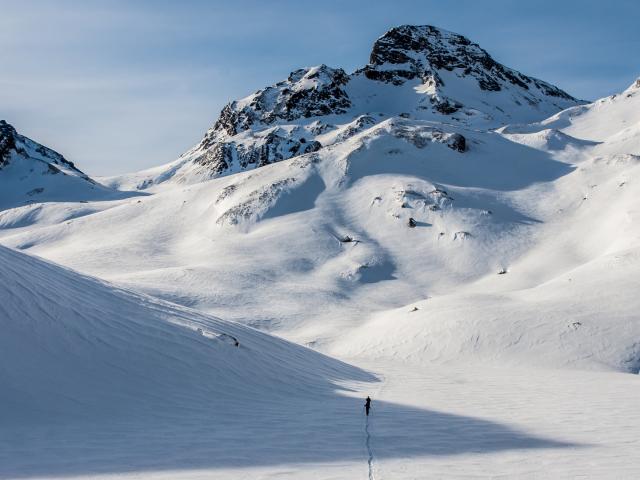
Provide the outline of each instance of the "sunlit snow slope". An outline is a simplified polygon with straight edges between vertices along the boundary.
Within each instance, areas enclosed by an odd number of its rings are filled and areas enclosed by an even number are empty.
[[[54,221],[50,215],[33,227],[14,221],[16,208],[0,212],[2,243],[171,301],[271,331],[330,353],[444,362],[470,357],[478,360],[638,371],[637,305],[639,229],[637,220],[638,162],[635,126],[640,121],[638,84],[618,95],[583,106],[561,90],[497,64],[479,47],[460,36],[431,27],[404,27],[390,30],[374,44],[369,65],[351,76],[325,67],[294,73],[290,79],[229,105],[197,149],[200,160],[184,157],[180,165],[206,170],[208,175],[182,176],[135,174],[110,181],[140,187],[147,195],[116,201],[87,213],[97,202],[73,206],[66,221]],[[470,114],[471,93],[482,98],[484,115]],[[358,105],[367,91],[377,110],[364,112]],[[405,112],[391,106],[406,94],[412,108]],[[374,82],[357,94],[350,88],[358,82]],[[533,122],[493,128],[510,120]],[[453,107],[442,108],[443,94]],[[509,106],[514,115],[498,115]],[[569,108],[543,120],[565,105]]]

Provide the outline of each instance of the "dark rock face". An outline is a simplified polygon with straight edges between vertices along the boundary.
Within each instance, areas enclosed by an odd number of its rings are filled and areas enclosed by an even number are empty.
[[[321,143],[317,141],[312,141],[314,142],[309,143],[304,149],[303,153],[308,154],[306,153],[311,153],[319,150],[323,147]]]
[[[436,86],[444,85],[438,70],[452,71],[459,68],[465,75],[475,78],[480,88],[487,91],[500,91],[503,84],[512,84],[526,90],[533,84],[547,95],[568,99],[573,99],[570,95],[554,86],[507,68],[497,62],[480,46],[463,36],[431,26],[418,26],[404,25],[390,30],[376,41],[371,52],[369,64],[362,71],[368,78],[400,85],[409,80],[419,78],[424,84]],[[443,113],[450,113],[445,106]]]
[[[5,121],[0,119],[0,169],[8,164],[11,151],[16,150],[16,146],[15,137],[17,133],[13,126],[12,126]]]
[[[251,166],[260,167],[299,155],[312,153],[322,148],[321,142],[315,141],[307,141],[303,138],[298,140],[281,135],[275,132],[271,132],[257,141],[244,143],[237,143],[233,141],[226,142],[222,141],[215,143],[202,154],[193,160],[195,164],[205,167],[213,174],[219,174],[234,168],[238,170],[244,170]]]
[[[235,150],[233,144],[229,143],[218,142],[213,144],[212,146],[201,155],[194,159],[195,164],[208,168],[213,175],[217,175],[227,170],[231,167]]]
[[[447,146],[452,149],[459,152],[466,152],[466,140],[464,136],[458,133],[454,133],[448,138]]]

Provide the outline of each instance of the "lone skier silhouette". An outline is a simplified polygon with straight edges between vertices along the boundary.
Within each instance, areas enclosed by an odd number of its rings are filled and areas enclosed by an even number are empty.
[[[369,414],[371,406],[371,400],[369,396],[367,396],[365,403],[365,410],[366,416],[369,416]]]

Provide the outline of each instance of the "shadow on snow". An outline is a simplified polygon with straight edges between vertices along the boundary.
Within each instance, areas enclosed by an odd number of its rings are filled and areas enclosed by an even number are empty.
[[[24,478],[36,475],[83,475],[151,471],[261,467],[291,464],[345,461],[368,461],[364,437],[365,423],[362,410],[363,399],[334,394],[311,397],[302,395],[298,398],[261,399],[258,395],[242,405],[212,407],[194,415],[118,424],[72,425],[16,431],[8,439],[6,429],[0,442],[0,477]],[[514,450],[566,448],[574,445],[539,437],[496,422],[375,400],[370,421],[372,450],[377,459],[489,453]]]

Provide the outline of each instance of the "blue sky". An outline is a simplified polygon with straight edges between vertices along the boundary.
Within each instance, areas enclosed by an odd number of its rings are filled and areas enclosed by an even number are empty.
[[[0,115],[23,133],[63,153],[89,174],[105,175],[129,172],[168,162],[199,141],[224,104],[286,77],[295,68],[323,63],[350,71],[366,63],[372,43],[389,28],[401,24],[431,24],[460,33],[477,42],[503,64],[558,85],[575,96],[592,100],[625,89],[640,73],[637,53],[640,49],[640,4],[637,0],[581,1],[383,1],[208,1],[33,1],[3,2],[0,23]]]

